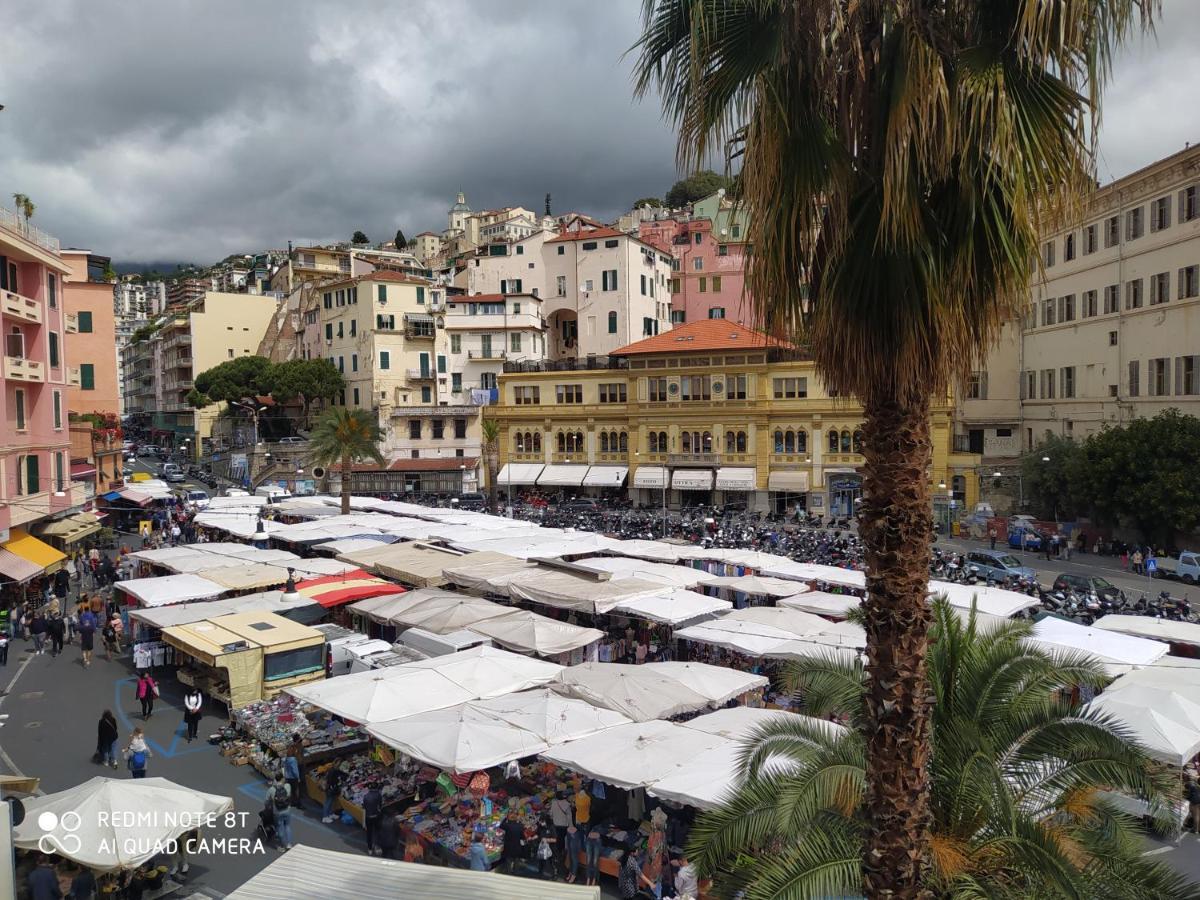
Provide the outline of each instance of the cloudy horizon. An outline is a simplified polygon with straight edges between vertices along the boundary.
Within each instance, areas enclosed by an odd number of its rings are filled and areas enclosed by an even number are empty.
[[[72,246],[83,246],[122,262],[191,261],[206,265],[233,253],[284,247],[288,242],[345,240],[358,228],[375,241],[443,228],[456,191],[463,190],[473,209],[519,204],[539,211],[548,192],[555,212],[578,211],[612,220],[640,196],[662,196],[677,177],[673,133],[661,119],[657,98],[632,99],[632,56],[622,57],[639,36],[639,0],[587,5],[518,0],[503,4],[450,0],[389,4],[374,0],[347,7],[322,0],[299,0],[284,6],[189,0],[117,4],[13,0],[1,38],[0,149],[5,163],[0,205],[10,206],[12,192],[26,193],[38,206],[33,222]],[[1167,0],[1157,39],[1137,40],[1117,59],[1101,132],[1100,178],[1105,183],[1179,150],[1200,136],[1186,73],[1200,38],[1200,18],[1181,0]]]

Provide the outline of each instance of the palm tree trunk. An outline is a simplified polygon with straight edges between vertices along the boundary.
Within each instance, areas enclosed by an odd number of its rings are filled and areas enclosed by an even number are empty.
[[[489,510],[492,515],[498,515],[498,453],[494,447],[487,453],[486,462],[488,477],[488,502]]]
[[[341,462],[341,513],[348,516],[350,512],[350,506],[351,486],[350,481],[352,470],[352,458],[348,455],[344,455]]]
[[[930,464],[929,397],[899,399],[891,388],[882,388],[864,402],[863,450],[864,470],[860,534],[864,544],[868,589],[865,607],[869,680],[866,695],[867,737],[866,842],[863,854],[867,897],[874,898],[922,898],[931,896],[923,886],[929,865],[931,812],[929,795],[930,703],[926,658],[931,611],[926,601],[932,528],[932,513],[928,469]]]

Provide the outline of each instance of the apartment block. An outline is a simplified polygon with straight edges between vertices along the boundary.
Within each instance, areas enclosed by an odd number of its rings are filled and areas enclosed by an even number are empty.
[[[70,270],[63,282],[64,305],[67,313],[73,316],[77,327],[66,335],[66,353],[69,363],[68,409],[73,413],[95,413],[118,416],[121,408],[121,387],[118,374],[113,284],[103,275],[111,260],[85,250],[67,249],[62,255]]]

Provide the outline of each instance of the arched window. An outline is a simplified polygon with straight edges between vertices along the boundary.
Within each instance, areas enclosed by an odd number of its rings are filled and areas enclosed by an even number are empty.
[[[691,432],[684,431],[682,434],[682,452],[687,453],[692,452],[692,436]]]
[[[739,431],[737,434],[736,443],[737,453],[743,453],[747,452],[747,436],[745,432]]]
[[[808,432],[802,428],[796,432],[796,453],[808,453]]]
[[[790,454],[795,452],[795,433],[789,429],[784,436],[784,452]]]
[[[620,453],[628,453],[628,433],[623,431],[619,433],[618,449]]]
[[[659,432],[659,437],[660,453],[668,453],[669,445],[667,434],[664,430],[663,432]]]
[[[601,432],[600,437],[600,452],[605,453],[609,453],[609,441],[607,432]]]
[[[725,439],[725,452],[731,454],[735,452],[736,442],[736,438],[734,432],[730,430],[726,432]]]
[[[713,452],[712,439],[711,433],[706,431],[702,436],[702,453],[709,453]]]
[[[828,432],[828,451],[835,453],[838,451],[839,437],[838,431],[835,429],[830,429]]]
[[[525,452],[525,448],[524,435],[518,431],[515,436],[515,450],[517,453],[521,453]]]
[[[651,431],[648,436],[648,453],[658,453],[658,433]]]
[[[783,430],[779,428],[775,428],[775,453],[783,453]]]
[[[562,432],[558,432],[556,436],[557,444],[557,451],[560,453],[566,452],[566,435]]]
[[[575,437],[575,452],[583,452],[584,448],[584,437],[582,432],[576,432]]]
[[[617,312],[611,310],[608,314],[608,333],[613,334],[617,333]]]
[[[847,430],[842,430],[841,435],[841,452],[850,452],[852,448],[852,441],[850,432]]]
[[[863,434],[861,430],[855,430],[852,437],[853,445],[853,451],[856,453],[862,453]]]
[[[542,450],[541,433],[539,432],[534,432],[532,438],[533,436],[533,452],[539,452]]]

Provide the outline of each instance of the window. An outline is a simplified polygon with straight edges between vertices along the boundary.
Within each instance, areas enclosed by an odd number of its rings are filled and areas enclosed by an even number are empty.
[[[747,446],[747,437],[746,432],[742,431],[735,432],[731,430],[726,432],[725,437],[725,452],[730,454],[737,453],[745,453]]]
[[[1119,395],[1119,389],[1118,385],[1114,384],[1110,384],[1108,387],[1109,393],[1109,398],[1117,398]]]
[[[467,435],[467,420],[464,418],[456,418],[454,421],[454,439],[465,439]]]
[[[78,322],[78,328],[80,333],[93,333],[93,313],[90,311],[81,311],[77,314]]]
[[[726,319],[726,307],[710,307],[708,310],[708,319]]]
[[[454,354],[460,354],[462,351],[462,339],[460,334],[450,334],[450,352]]]
[[[1157,199],[1151,203],[1151,233],[1169,228],[1171,224],[1171,200],[1169,196]]]
[[[1045,267],[1052,267],[1055,263],[1055,245],[1054,241],[1046,241],[1043,246],[1042,260]]]
[[[358,358],[357,353],[352,353],[351,358],[351,372],[358,372]]]
[[[562,297],[566,295],[566,275],[560,275],[556,277],[556,288],[557,296]]]
[[[686,310],[672,310],[670,317],[671,323],[674,325],[684,324],[686,320]]]
[[[340,319],[337,323],[337,337],[341,340],[344,336],[344,323]]]
[[[693,267],[694,271],[703,271],[703,258],[698,257],[693,260]]]
[[[500,294],[513,294],[522,292],[522,281],[519,279],[509,279],[500,281]]]
[[[1083,231],[1083,254],[1088,255],[1094,253],[1097,249],[1097,226],[1093,224],[1085,227]]]
[[[357,322],[356,318],[349,321],[350,326],[349,331],[350,336],[355,336],[357,332],[357,327],[356,329]]]
[[[658,321],[652,317],[643,317],[643,336],[652,336],[658,334]]]
[[[1109,346],[1117,346],[1119,341],[1119,335],[1118,331],[1109,331]]]
[[[1021,399],[1036,399],[1036,373],[1031,370],[1025,372],[1025,377],[1022,383],[1022,395]]]
[[[440,419],[433,419],[431,422],[431,437],[435,439],[444,439],[444,420]]]
[[[40,484],[39,457],[35,454],[30,454],[25,457],[26,465],[26,493],[33,494],[40,492]]]
[[[557,249],[557,254],[560,255],[564,255],[565,253],[565,247],[560,245]]]
[[[1059,298],[1059,310],[1058,319],[1060,323],[1072,321],[1075,319],[1076,296],[1072,294]]]
[[[56,429],[62,429],[62,412],[61,391],[53,391],[53,427]]]
[[[619,241],[616,239],[609,239],[611,240],[606,240],[604,246],[607,248],[615,248],[619,246]]]
[[[1193,298],[1200,295],[1200,266],[1192,265],[1178,270],[1177,281],[1177,295],[1179,299]]]
[[[65,491],[65,482],[66,478],[64,453],[58,452],[54,454],[54,490],[61,492]]]
[[[790,377],[788,378],[773,378],[773,395],[775,399],[794,399],[807,397],[807,377]]]
[[[14,393],[15,397],[15,414],[16,428],[23,431],[26,427],[26,410],[25,406],[26,392],[22,389],[16,389]]]
[[[1142,308],[1143,303],[1142,286],[1143,284],[1142,279],[1135,279],[1126,283],[1125,310]]]
[[[651,431],[648,436],[649,452],[654,453],[664,453],[668,452],[668,441],[666,432],[657,432]]]
[[[360,389],[357,387],[353,387],[353,404],[357,407],[360,403]]]
[[[1151,276],[1150,283],[1150,305],[1156,305],[1163,304],[1169,301],[1169,273],[1164,272]]]
[[[458,393],[462,391],[462,373],[456,372],[451,374],[451,392]]]
[[[52,273],[48,273],[47,278],[48,300],[49,309],[57,308],[57,291],[58,285],[57,276]],[[10,289],[16,291],[15,279],[14,283],[10,285]]]
[[[432,389],[428,386],[421,387],[421,403],[428,403],[432,402]]]
[[[1139,206],[1126,212],[1126,240],[1131,241],[1140,238],[1144,232],[1144,212],[1143,208]]]
[[[661,377],[648,379],[648,400],[651,402],[664,402],[668,400],[668,379]]]
[[[1198,190],[1196,186],[1191,186],[1179,192],[1179,218],[1181,222],[1195,220],[1200,214],[1200,197],[1198,197]]]
[[[1048,326],[1056,324],[1056,312],[1055,299],[1049,298],[1042,301],[1042,326]]]
[[[592,279],[585,279],[583,289],[586,292],[590,292],[594,290],[594,284]]]
[[[514,388],[514,401],[516,405],[540,405],[540,386],[518,386]]]
[[[672,271],[680,271],[681,267],[681,260],[677,258],[672,258],[670,261],[670,266]]]
[[[1169,396],[1169,358],[1155,358],[1149,360],[1148,373],[1148,388],[1150,396]]]
[[[60,364],[59,339],[58,333],[54,331],[49,331],[49,364],[51,368],[57,368]]]
[[[1095,317],[1097,314],[1097,291],[1093,290],[1088,290],[1082,296],[1081,318]]]
[[[617,290],[618,284],[617,273],[616,269],[602,271],[602,291],[613,291]]]
[[[94,390],[95,386],[94,365],[85,363],[80,365],[80,386],[82,390]]]
[[[721,276],[712,276],[712,290],[715,294],[721,292],[722,280]]]
[[[1114,284],[1106,286],[1104,296],[1104,313],[1109,314],[1114,313],[1119,311],[1119,285]]]
[[[732,400],[745,400],[747,397],[747,376],[743,374],[737,375],[728,375],[726,378],[726,398]]]
[[[1198,355],[1175,357],[1175,395],[1180,396],[1187,396],[1200,394],[1200,381],[1197,377],[1200,360]]]
[[[583,400],[582,395],[582,384],[561,384],[556,386],[556,402],[559,404],[582,404]]]
[[[377,330],[395,331],[395,317],[392,313],[387,315],[381,314],[377,314],[377,322],[376,326]]]
[[[599,384],[599,403],[621,403],[623,404],[627,402],[627,384],[623,383]]]
[[[827,446],[828,452],[834,453],[838,452],[839,440],[839,432],[835,429],[829,429],[827,433]]]
[[[616,334],[618,329],[618,315],[616,311],[610,311],[607,316],[607,325],[609,334]]]
[[[685,401],[706,401],[711,400],[711,376],[692,375],[694,376],[684,376],[680,379],[681,383],[681,399]]]
[[[1105,248],[1111,248],[1117,246],[1120,242],[1120,228],[1118,216],[1112,216],[1105,220]]]
[[[521,333],[512,333],[510,336],[510,351],[515,352],[521,352]]]
[[[331,341],[333,337],[333,323],[330,322],[325,324],[325,337],[327,341]]]
[[[640,274],[640,291],[641,295],[646,296],[647,294],[647,278],[645,274]]]
[[[438,374],[446,374],[447,370],[447,359],[445,355],[438,354],[436,360],[437,370]]]
[[[382,370],[386,370],[390,369],[390,355],[389,351],[380,351],[380,359],[379,368]]]
[[[1064,367],[1060,369],[1060,385],[1061,397],[1065,399],[1075,398],[1075,367]]]
[[[968,378],[966,388],[966,398],[974,400],[986,400],[988,383],[986,371],[979,371],[971,373]]]
[[[1140,361],[1134,360],[1129,362],[1128,369],[1128,397],[1138,397],[1140,392]]]
[[[1076,237],[1074,232],[1065,236],[1064,241],[1064,249],[1063,258],[1064,262],[1068,262],[1074,260],[1076,256]]]
[[[698,289],[701,294],[707,292],[707,277],[702,277],[698,279]]]
[[[415,440],[421,438],[421,419],[409,419],[409,438]]]
[[[387,303],[387,285],[381,284],[377,286],[377,298],[380,303]]]
[[[1055,370],[1051,369],[1046,369],[1041,371],[1041,399],[1055,399]]]

